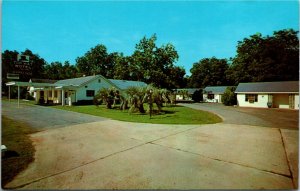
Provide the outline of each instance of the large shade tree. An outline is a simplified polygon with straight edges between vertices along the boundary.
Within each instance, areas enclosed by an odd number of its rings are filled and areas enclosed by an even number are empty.
[[[158,87],[170,88],[179,87],[182,83],[185,72],[183,69],[174,65],[179,57],[177,52],[174,46],[169,43],[165,45],[158,47],[156,43],[157,38],[155,34],[149,38],[143,37],[140,41],[136,46],[136,49],[131,57],[131,62],[130,73],[133,80],[138,80],[143,81],[149,84],[151,83]]]
[[[193,66],[190,71],[192,75],[191,76],[189,80],[189,86],[192,87],[198,88],[213,85],[217,86],[218,85],[225,85],[227,84],[227,80],[225,75],[224,74],[227,70],[229,66],[226,59],[220,59],[213,57],[211,58],[206,58],[202,59],[198,62],[193,64]]]
[[[89,75],[100,74],[108,78],[112,78],[113,77],[114,59],[114,55],[111,55],[107,53],[107,49],[104,45],[100,44],[92,48],[82,56],[77,58],[76,61],[76,65],[80,72],[84,74],[85,75]]]
[[[51,64],[47,64],[45,67],[44,72],[47,79],[57,80],[73,78],[78,77],[79,74],[77,68],[73,65],[72,65],[67,61],[66,60],[64,64],[63,64],[60,62],[52,62]]]
[[[243,41],[238,42],[237,49],[237,55],[233,58],[231,66],[227,73],[227,75],[231,82],[236,85],[240,82],[249,82],[272,81],[276,81],[299,80],[299,39],[297,35],[298,32],[291,29],[287,29],[285,30],[275,31],[272,36],[267,36],[263,37],[260,33],[253,35],[248,38],[244,38]]]

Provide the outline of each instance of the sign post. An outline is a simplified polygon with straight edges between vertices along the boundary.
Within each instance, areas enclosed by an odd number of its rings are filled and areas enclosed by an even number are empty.
[[[20,106],[20,86],[18,84],[18,109]]]

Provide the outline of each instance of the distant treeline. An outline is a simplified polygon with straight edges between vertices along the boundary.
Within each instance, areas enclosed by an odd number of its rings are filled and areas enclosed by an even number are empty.
[[[259,33],[243,39],[244,40],[238,42],[237,49],[237,53],[235,57],[229,59],[205,58],[194,64],[191,70],[191,76],[189,79],[188,86],[193,87],[201,87],[221,85],[237,85],[241,82],[251,82],[274,81],[295,81],[299,80],[299,43],[298,32],[291,29],[287,30],[275,31],[272,36],[263,36]]]
[[[170,43],[157,47],[156,42],[157,38],[155,34],[149,38],[145,37],[140,40],[131,56],[124,56],[123,53],[116,52],[108,53],[105,45],[100,44],[92,48],[82,56],[77,57],[75,65],[68,62],[69,61],[48,63],[38,55],[27,49],[23,52],[5,50],[2,54],[2,88],[6,90],[4,83],[10,80],[6,79],[7,73],[15,73],[16,68],[17,54],[28,55],[30,59],[30,71],[20,75],[20,80],[27,81],[32,78],[40,78],[57,80],[97,74],[101,74],[107,78],[142,81],[160,88],[165,88],[169,89],[176,88],[194,87],[196,88],[205,87],[209,85],[236,85],[241,82],[275,81],[298,80],[299,74],[299,43],[298,32],[291,29],[285,30],[275,31],[272,36],[263,36],[260,34],[253,35],[238,42],[236,56],[228,59],[220,59],[215,57],[202,59],[193,65],[191,72],[191,76],[185,76],[185,71],[184,67],[174,66],[179,56],[174,46]]]

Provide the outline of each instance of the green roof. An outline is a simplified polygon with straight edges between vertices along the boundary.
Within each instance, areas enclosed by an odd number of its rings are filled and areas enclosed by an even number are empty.
[[[67,86],[80,86],[90,81],[100,77],[100,75],[96,75],[94,76],[89,76],[76,78],[61,80],[57,81],[55,84]]]
[[[146,83],[139,81],[135,81],[121,80],[109,79],[107,80],[111,81],[111,83],[115,84],[119,89],[124,90],[130,87],[146,87],[147,85]]]
[[[227,87],[230,87],[228,86],[207,86],[204,90],[204,94],[205,92],[207,93],[211,93],[215,94],[220,93],[224,93]]]
[[[139,81],[118,80],[112,79],[107,79],[105,78],[101,75],[95,75],[93,76],[88,76],[76,78],[61,80],[59,80],[54,83],[42,83],[22,82],[10,82],[5,84],[7,85],[11,85],[30,86],[49,87],[51,86],[55,87],[56,86],[69,87],[67,86],[74,87],[79,87],[88,83],[96,79],[97,79],[101,78],[117,88],[121,89],[119,90],[124,90],[130,87],[146,87],[147,85],[146,83]]]
[[[190,94],[193,94],[195,91],[200,90],[202,89],[200,88],[180,88],[176,89],[173,89],[178,92],[183,91],[187,91],[189,95]]]

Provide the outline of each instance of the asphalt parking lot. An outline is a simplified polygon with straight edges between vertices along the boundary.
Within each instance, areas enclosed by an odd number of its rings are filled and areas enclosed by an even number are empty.
[[[271,127],[285,129],[299,129],[299,110],[282,109],[274,108],[270,109],[260,108],[246,108],[240,107],[224,106],[223,104],[215,103],[196,103],[194,104],[179,104],[181,105],[195,109],[203,110],[212,112],[217,114],[223,118],[223,123],[230,124],[250,125],[255,126]]]
[[[284,129],[254,125],[229,123],[227,118],[223,115],[224,123],[204,125],[162,125],[124,122],[100,118],[94,121],[89,121],[66,125],[62,128],[49,128],[31,135],[36,150],[34,162],[24,171],[17,175],[13,181],[6,185],[7,188],[38,189],[166,189],[292,189],[296,187],[298,178],[298,130]],[[39,106],[23,106],[29,110],[40,110]],[[71,115],[74,113],[60,110],[56,112],[66,112],[59,117]],[[13,106],[10,110],[18,110]],[[36,118],[37,122],[43,118]]]
[[[47,129],[52,128],[64,127],[72,125],[92,122],[99,121],[107,120],[107,119],[95,116],[84,114],[73,112],[67,112],[49,107],[45,107],[34,105],[21,104],[19,108],[16,102],[2,101],[2,114],[9,118],[14,119],[18,121],[24,122],[35,128],[39,130],[43,130]]]

